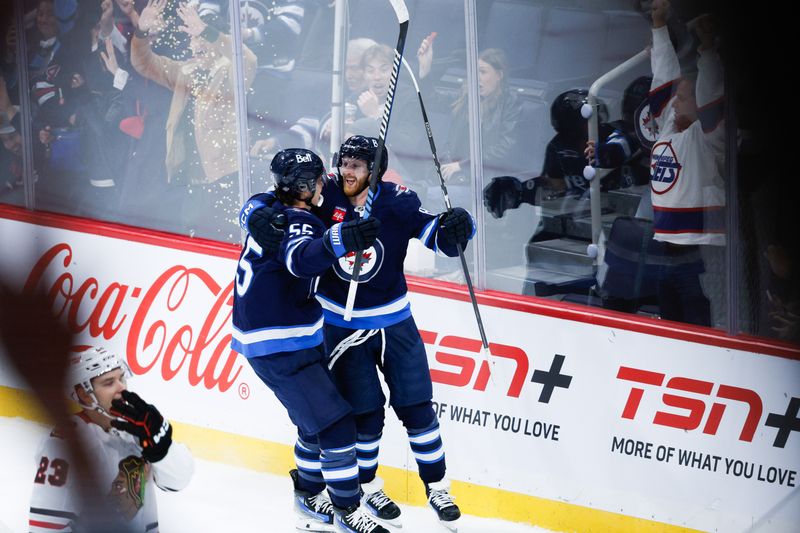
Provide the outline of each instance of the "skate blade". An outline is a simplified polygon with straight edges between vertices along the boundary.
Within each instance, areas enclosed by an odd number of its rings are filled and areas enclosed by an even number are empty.
[[[379,518],[379,517],[371,513],[370,514],[374,521],[378,523],[383,526],[392,528],[397,529],[403,529],[402,518],[402,514],[396,518],[391,520]]]
[[[439,520],[438,522],[440,525],[440,530],[444,532],[450,532],[457,533],[458,529],[458,520],[447,522]]]
[[[297,518],[296,521],[295,526],[297,530],[309,532],[322,533],[332,532],[336,531],[334,524],[326,524],[316,520],[301,518]]]

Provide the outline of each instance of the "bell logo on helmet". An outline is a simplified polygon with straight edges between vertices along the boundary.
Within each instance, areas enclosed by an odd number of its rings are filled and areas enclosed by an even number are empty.
[[[299,153],[295,154],[295,156],[297,164],[305,163],[309,163],[312,162],[312,157],[311,153],[308,153],[304,155]]]

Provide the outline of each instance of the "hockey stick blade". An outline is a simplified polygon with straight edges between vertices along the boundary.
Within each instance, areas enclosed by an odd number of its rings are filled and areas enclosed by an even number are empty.
[[[372,204],[379,182],[378,174],[383,155],[383,150],[390,120],[399,72],[404,50],[409,21],[407,9],[404,0],[389,0],[398,19],[400,26],[394,61],[389,84],[389,88],[384,107],[378,139],[378,145],[372,167],[369,183],[369,188],[363,218],[368,218],[371,214]],[[351,321],[363,260],[363,251],[357,251],[355,258],[343,317],[345,321]]]

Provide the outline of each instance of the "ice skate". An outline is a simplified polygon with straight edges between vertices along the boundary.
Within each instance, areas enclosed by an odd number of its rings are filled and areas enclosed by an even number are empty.
[[[398,528],[402,528],[401,511],[399,506],[388,497],[383,490],[383,481],[380,477],[376,477],[370,482],[361,484],[362,495],[361,502],[364,507],[378,520],[391,526]]]
[[[449,493],[450,488],[450,484],[449,480],[444,479],[437,482],[426,484],[426,493],[430,507],[435,511],[441,524],[451,531],[457,531],[457,521],[461,515],[460,509],[454,502],[455,497]]]
[[[347,533],[389,533],[389,530],[380,525],[365,508],[363,505],[355,504],[345,509],[335,508],[335,519],[336,531]]]
[[[313,494],[298,488],[298,482],[299,474],[297,469],[292,469],[290,473],[294,486],[294,508],[296,516],[296,529],[303,531],[314,532],[331,532],[335,531],[334,522],[334,510],[326,491],[324,490],[317,494]]]

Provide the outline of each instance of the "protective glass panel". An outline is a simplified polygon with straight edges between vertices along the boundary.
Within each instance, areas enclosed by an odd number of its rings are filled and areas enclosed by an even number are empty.
[[[725,327],[726,315],[725,124],[722,120],[723,75],[710,24],[687,6],[656,16],[664,19],[663,28],[652,30],[650,9],[610,0],[578,5],[571,1],[493,2],[479,22],[481,113],[488,287],[702,325]],[[592,100],[587,91],[599,78],[643,50],[655,39],[653,54],[643,54],[596,85]]]
[[[399,30],[398,20],[389,1],[353,0],[343,3],[342,26],[337,28],[335,2],[271,1],[241,1],[244,48],[251,51],[258,61],[255,76],[247,98],[251,193],[262,192],[272,185],[269,165],[274,155],[282,149],[299,147],[312,150],[322,157],[329,171],[338,172],[332,163],[334,154],[350,135],[378,136]],[[432,1],[406,1],[410,20],[404,56],[414,76],[418,78],[436,142],[444,146],[453,128],[451,106],[461,93],[465,60],[463,0]],[[401,65],[387,137],[388,167],[382,181],[402,184],[417,193],[423,206],[433,212],[444,211],[443,197],[436,173],[417,94],[409,71]],[[459,270],[459,260],[437,257],[412,239],[405,265],[408,274],[433,275]],[[434,41],[433,74],[420,76],[417,52],[425,38]],[[335,36],[340,30],[342,38],[342,78],[336,78],[334,70]],[[341,97],[332,97],[336,82],[341,88]],[[341,110],[341,122],[337,123],[337,107]]]
[[[16,10],[10,5],[0,23],[0,140],[2,144],[0,148],[0,202],[15,205],[24,205],[23,171],[25,146],[22,135],[22,116],[20,104],[20,69],[18,63],[18,55],[20,34],[17,30]]]
[[[36,208],[225,241],[237,241],[240,235],[234,220],[238,202],[238,131],[234,94],[236,82],[232,58],[233,49],[226,0],[183,5],[176,0],[72,2],[43,1],[31,3],[25,35],[28,53],[34,162],[37,174]]]

